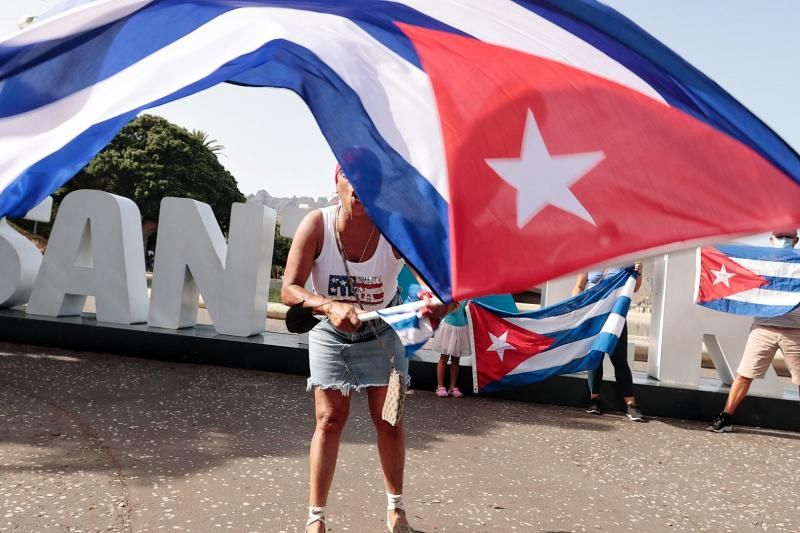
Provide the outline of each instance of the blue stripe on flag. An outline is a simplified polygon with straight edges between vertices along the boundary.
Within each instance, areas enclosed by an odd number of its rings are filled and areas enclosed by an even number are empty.
[[[737,301],[724,298],[707,302],[697,303],[701,306],[718,311],[746,316],[761,317],[775,317],[783,315],[798,307],[797,304],[790,306],[768,305]]]
[[[784,291],[782,292],[798,293],[798,298],[800,298],[800,278],[772,277],[774,276],[761,276],[769,283],[759,288],[765,290]]]
[[[476,302],[499,317],[528,318],[544,318],[558,316],[592,305],[599,301],[609,297],[616,290],[625,285],[628,278],[631,274],[632,269],[625,269],[596,286],[573,297],[545,308],[521,313],[516,313],[491,307],[480,302]]]
[[[547,337],[555,339],[555,342],[547,349],[551,349],[595,336],[601,331],[606,321],[609,317],[610,313],[603,314],[591,317],[585,320],[575,327],[571,329],[555,332],[547,333]]]
[[[550,332],[545,335],[556,340],[548,349],[553,349],[560,346],[595,336],[602,330],[607,320],[613,315],[625,317],[629,308],[631,300],[627,297],[619,297],[615,303],[611,312],[598,315],[589,318],[585,320],[576,327],[571,329],[555,332]]]
[[[785,262],[800,263],[800,251],[790,248],[779,248],[760,246],[738,245],[716,245],[715,248],[735,261],[738,258],[764,261]]]
[[[113,139],[114,135],[136,116],[139,110],[134,110],[130,113],[124,114],[93,126],[69,142],[61,149],[31,166],[4,190],[0,194],[0,216],[21,217],[73,176],[99,151]]]

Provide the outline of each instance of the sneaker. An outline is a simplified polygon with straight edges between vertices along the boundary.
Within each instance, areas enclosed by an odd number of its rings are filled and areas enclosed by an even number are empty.
[[[635,404],[629,404],[627,407],[627,415],[630,420],[635,421],[641,421],[639,422],[645,421],[645,418],[638,406]]]
[[[603,413],[601,411],[599,399],[590,399],[586,409],[587,413],[599,415]]]
[[[731,422],[731,416],[723,411],[716,417],[712,423],[705,428],[707,432],[708,431],[719,433],[730,432],[733,430],[733,426]]]

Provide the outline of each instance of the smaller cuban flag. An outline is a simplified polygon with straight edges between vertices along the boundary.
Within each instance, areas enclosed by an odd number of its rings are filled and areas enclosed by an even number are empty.
[[[719,245],[698,249],[698,263],[695,298],[697,304],[715,310],[735,314],[758,317],[772,317],[784,315],[800,305],[800,253],[793,249],[739,245]]]
[[[635,286],[636,274],[632,269],[625,269],[589,290],[554,305],[535,311],[520,313],[510,313],[491,308],[476,302],[471,302],[468,307],[473,352],[475,356],[473,367],[474,392],[479,393],[496,392],[541,381],[554,375],[576,372],[598,367],[604,355],[613,352],[623,328]]]
[[[405,347],[405,356],[409,357],[422,347],[433,335],[434,329],[428,317],[422,316],[421,310],[413,310],[411,311],[393,308],[387,308],[376,312],[396,333]]]

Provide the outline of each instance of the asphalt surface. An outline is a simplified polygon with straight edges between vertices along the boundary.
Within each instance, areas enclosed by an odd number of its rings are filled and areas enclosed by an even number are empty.
[[[306,514],[308,443],[313,430],[312,399],[301,377],[0,343],[0,532],[192,531],[279,532],[302,531]],[[438,399],[431,393],[416,391],[407,402],[408,456],[405,502],[411,522],[419,531],[800,531],[800,434],[742,428],[725,435],[706,433],[701,423],[669,419],[634,424],[618,414],[589,415],[578,409],[491,400],[478,397]],[[376,447],[364,395],[357,394],[344,438],[328,509],[330,531],[373,532],[384,531],[385,501]]]

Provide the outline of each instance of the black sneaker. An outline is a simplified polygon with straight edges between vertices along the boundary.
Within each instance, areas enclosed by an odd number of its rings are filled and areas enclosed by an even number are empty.
[[[590,399],[586,409],[587,413],[599,415],[602,414],[600,407],[599,399]]]
[[[707,432],[708,431],[719,433],[730,432],[734,429],[731,420],[731,416],[723,411],[716,417],[712,423],[705,428]]]
[[[638,406],[635,404],[629,404],[627,407],[627,415],[630,420],[642,422],[645,421],[645,418]]]

